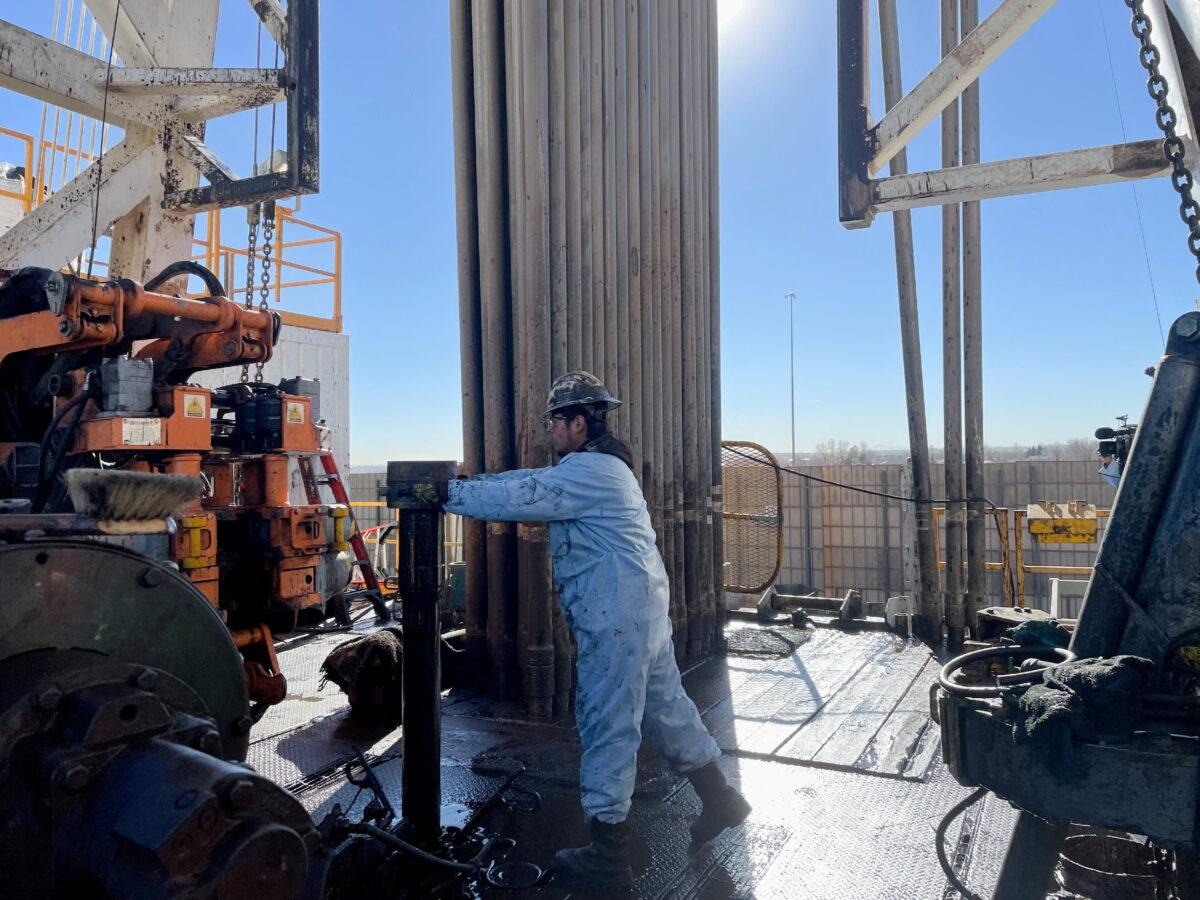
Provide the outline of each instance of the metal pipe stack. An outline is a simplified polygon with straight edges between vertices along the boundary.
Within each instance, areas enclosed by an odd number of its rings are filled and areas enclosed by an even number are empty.
[[[963,455],[962,316],[962,276],[961,205],[944,204],[942,210],[943,289],[943,390],[945,489],[947,498],[945,520],[946,546],[945,613],[947,633],[952,647],[962,646],[966,624],[964,577],[965,549],[964,545],[965,527]],[[942,115],[942,166],[948,168],[961,165],[960,105],[957,99],[948,105]],[[959,0],[941,0],[941,44],[943,56],[949,55],[959,43]]]
[[[625,404],[609,419],[614,431],[629,443],[672,584],[671,612],[680,659],[695,660],[711,651],[721,623],[720,420],[717,180],[716,3],[679,0],[451,0],[465,465],[468,473],[550,465],[553,459],[539,418],[553,377],[582,368],[600,376]],[[467,528],[467,640],[485,682],[507,696],[522,695],[532,716],[560,715],[570,703],[573,647],[551,586],[546,528],[494,524]]]

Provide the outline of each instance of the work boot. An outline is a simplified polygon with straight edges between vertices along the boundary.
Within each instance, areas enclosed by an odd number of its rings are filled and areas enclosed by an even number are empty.
[[[631,889],[633,880],[628,851],[629,827],[627,822],[607,823],[593,818],[589,824],[592,842],[588,847],[559,850],[554,857],[555,884],[563,890],[600,894],[622,893]]]
[[[717,762],[714,761],[687,775],[702,803],[702,811],[692,824],[690,830],[693,844],[701,844],[710,841],[727,828],[738,825],[746,819],[752,808],[742,795],[727,782]]]

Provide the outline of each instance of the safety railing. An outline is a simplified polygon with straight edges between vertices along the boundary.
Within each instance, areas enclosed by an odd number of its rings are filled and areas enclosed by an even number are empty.
[[[1058,576],[1077,576],[1090,577],[1093,566],[1079,566],[1025,565],[1024,560],[1023,534],[1024,530],[1023,525],[1027,517],[1027,511],[1022,509],[1014,510],[1014,531],[1016,539],[1014,543],[1014,569],[1016,580],[1016,595],[1020,606],[1025,606],[1025,578],[1026,574]],[[1096,519],[1104,519],[1112,513],[1110,509],[1096,509]]]
[[[278,311],[284,324],[339,334],[342,328],[342,236],[339,231],[300,218],[293,209],[276,203],[272,266],[266,290],[275,304],[281,306],[300,289],[328,287],[328,314],[318,315],[285,308]],[[81,122],[75,141],[71,121],[66,144],[48,139],[36,140],[32,135],[0,127],[0,137],[19,142],[25,167],[24,188],[21,192],[0,190],[0,196],[20,201],[23,216],[28,214],[95,160],[95,138],[85,139]],[[244,275],[249,248],[223,242],[220,211],[202,213],[198,218],[193,257],[220,276],[230,298],[245,297]],[[98,255],[91,263],[92,272],[103,275],[107,270],[107,261]],[[261,246],[255,252],[255,271],[261,273],[263,257]],[[314,255],[322,262],[314,266]]]
[[[24,189],[21,193],[5,190],[0,190],[0,196],[20,201],[22,205],[22,214],[28,214],[33,208],[35,199],[33,171],[34,151],[34,139],[29,135],[0,127],[0,136],[16,140],[23,144],[24,172]]]
[[[1014,601],[1012,581],[1008,574],[1008,564],[1010,549],[1010,537],[1007,508],[995,508],[988,511],[994,521],[1000,545],[1001,561],[989,561],[985,563],[986,571],[1002,573],[1002,580],[1005,606],[1012,606]],[[940,524],[945,514],[945,507],[934,507],[932,532],[934,552],[938,573],[938,588],[945,589],[941,572],[947,569],[947,562],[941,558]],[[965,561],[962,570],[966,571]],[[1022,601],[1016,605],[1024,605]]]
[[[282,304],[286,291],[310,287],[329,286],[331,293],[331,310],[328,316],[312,315],[285,309],[278,310],[284,324],[330,332],[340,332],[342,327],[342,237],[341,232],[298,218],[293,210],[276,203],[274,240],[272,250],[272,267],[267,289],[276,304]],[[230,299],[244,298],[248,288],[243,279],[249,253],[248,247],[236,247],[223,243],[220,212],[205,214],[204,238],[193,240],[199,251],[192,257],[220,276]],[[301,248],[321,248],[326,250],[330,258],[329,268],[314,266],[288,256]],[[253,266],[256,272],[262,273],[264,256],[261,247],[256,247]],[[261,285],[252,285],[250,290],[261,291]],[[288,231],[299,236],[289,240]]]
[[[1027,509],[996,508],[988,511],[994,520],[1001,549],[1002,560],[986,562],[986,571],[1003,573],[1004,606],[1025,607],[1027,602],[1026,590],[1027,576],[1063,576],[1090,577],[1093,566],[1025,564],[1024,539],[1028,514]],[[941,524],[945,515],[944,507],[933,507],[933,545],[938,574],[938,588],[943,589],[942,573],[948,565],[942,557]],[[1096,519],[1105,519],[1111,515],[1110,509],[1096,509]],[[1012,525],[1008,524],[1011,512]]]
[[[383,501],[351,501],[350,505],[353,510],[370,510],[377,514],[371,517],[383,520],[380,524],[363,529],[364,540],[370,551],[371,560],[375,558],[375,548],[379,543],[378,536],[386,526],[399,522],[399,510],[388,509]],[[448,568],[451,563],[463,561],[463,543],[462,520],[460,516],[448,514],[444,516],[444,565],[447,571],[443,573],[444,579],[448,578]],[[386,572],[394,572],[397,564],[399,548],[399,542],[395,536],[384,540],[384,556],[383,563]]]

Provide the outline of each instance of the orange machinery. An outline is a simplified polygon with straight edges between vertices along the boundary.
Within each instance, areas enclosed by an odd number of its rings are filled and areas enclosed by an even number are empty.
[[[176,263],[144,286],[126,279],[99,283],[45,269],[0,270],[0,497],[28,499],[36,513],[60,511],[68,503],[59,476],[67,467],[100,466],[203,476],[212,488],[181,517],[166,553],[228,623],[244,659],[250,698],[265,706],[283,699],[287,687],[273,649],[272,634],[293,629],[305,613],[323,619],[327,603],[345,588],[354,559],[348,552],[349,510],[346,505],[321,503],[311,459],[321,452],[322,430],[314,420],[315,384],[295,379],[280,386],[258,382],[211,389],[189,382],[194,372],[268,361],[281,328],[276,313],[242,307],[227,299],[215,275],[193,262]],[[155,290],[187,273],[202,277],[211,295],[195,300]],[[304,489],[303,503],[292,503],[293,475]]]

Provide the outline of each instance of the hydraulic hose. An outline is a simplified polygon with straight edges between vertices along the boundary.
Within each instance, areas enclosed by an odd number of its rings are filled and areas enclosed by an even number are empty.
[[[392,847],[408,854],[426,863],[454,870],[460,872],[473,874],[479,872],[479,866],[473,863],[463,863],[443,858],[427,852],[385,830],[370,824],[362,823],[347,827],[348,832],[370,836]]]
[[[935,845],[939,862],[944,873],[951,884],[966,900],[983,900],[980,896],[972,892],[958,876],[946,854],[945,847],[945,838],[950,826],[964,811],[982,798],[987,792],[986,788],[980,787],[954,805],[942,820],[936,830]]]
[[[181,274],[194,274],[201,278],[212,296],[226,296],[224,287],[219,279],[211,270],[196,262],[188,260],[173,262],[143,285],[144,290],[152,292],[172,278]]]

